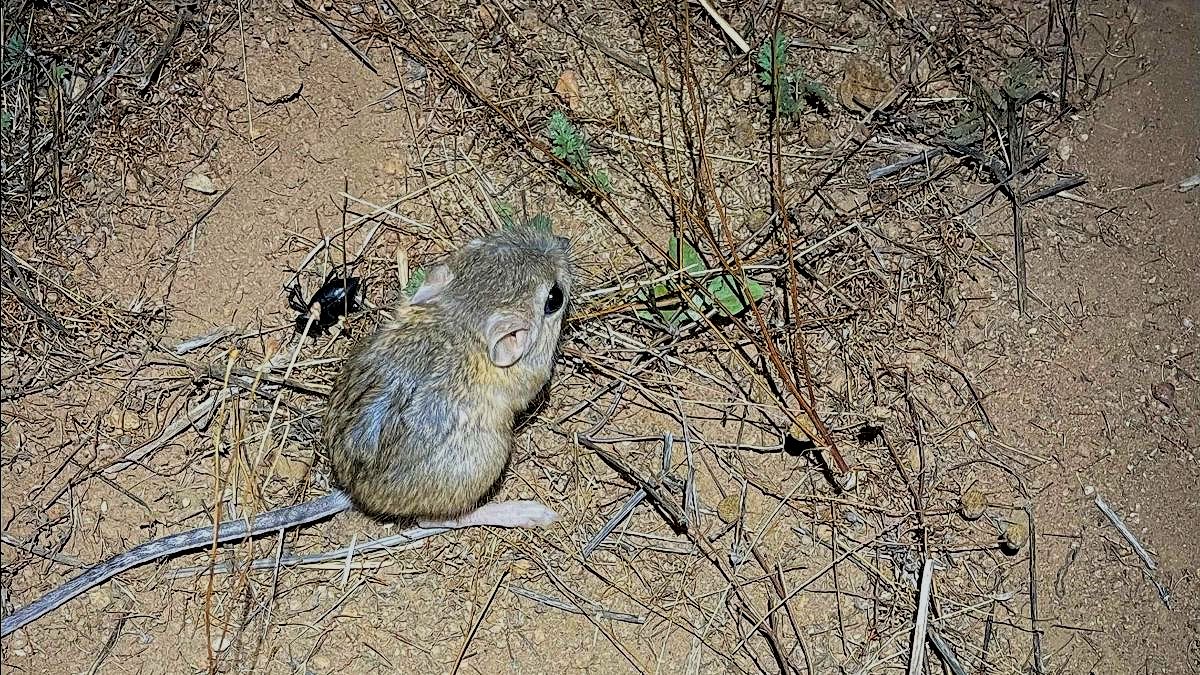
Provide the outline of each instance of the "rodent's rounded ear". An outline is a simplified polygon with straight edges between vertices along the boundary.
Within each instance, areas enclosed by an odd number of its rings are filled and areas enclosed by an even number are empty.
[[[421,285],[414,293],[409,300],[410,304],[419,304],[426,303],[438,297],[455,277],[446,264],[440,264],[429,271]]]
[[[533,343],[532,326],[528,320],[506,314],[497,314],[490,317],[485,328],[485,337],[487,341],[490,360],[498,367],[509,367],[521,359],[529,350]]]

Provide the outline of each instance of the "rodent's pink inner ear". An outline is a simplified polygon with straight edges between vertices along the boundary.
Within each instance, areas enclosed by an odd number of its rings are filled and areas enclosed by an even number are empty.
[[[498,314],[490,317],[485,328],[490,360],[498,367],[509,367],[524,357],[532,345],[532,332],[530,323],[527,319],[505,314]]]

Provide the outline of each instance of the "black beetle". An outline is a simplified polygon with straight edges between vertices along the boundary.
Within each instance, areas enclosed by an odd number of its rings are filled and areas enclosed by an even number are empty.
[[[357,277],[338,278],[331,273],[324,283],[306,303],[303,299],[299,282],[288,289],[288,301],[291,308],[299,313],[295,320],[295,331],[303,334],[308,326],[308,337],[323,335],[344,316],[360,310],[359,295],[361,280]]]

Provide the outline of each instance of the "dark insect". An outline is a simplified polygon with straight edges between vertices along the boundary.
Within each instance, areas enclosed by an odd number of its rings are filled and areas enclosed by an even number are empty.
[[[331,274],[309,300],[305,302],[298,282],[288,289],[288,301],[291,308],[299,313],[295,320],[295,329],[297,333],[304,333],[307,325],[308,329],[307,335],[311,337],[323,335],[338,322],[341,317],[361,310],[359,302],[360,281],[358,277],[337,278]]]

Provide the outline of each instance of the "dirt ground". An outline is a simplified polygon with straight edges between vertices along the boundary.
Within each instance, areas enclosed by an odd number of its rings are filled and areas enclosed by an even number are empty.
[[[291,2],[210,11],[231,27],[202,52],[180,45],[162,115],[96,129],[90,158],[57,177],[56,202],[5,211],[4,242],[40,303],[66,323],[72,338],[30,347],[49,324],[19,300],[5,276],[2,435],[3,609],[7,615],[90,564],[158,535],[211,524],[214,500],[243,514],[294,504],[329,489],[315,434],[328,385],[350,341],[378,321],[374,309],[318,340],[295,341],[285,288],[298,275],[307,294],[351,258],[375,309],[397,298],[406,274],[514,213],[546,212],[574,240],[581,285],[550,398],[520,431],[501,497],[544,499],[563,519],[547,531],[469,530],[359,558],[208,575],[209,553],[191,553],[133,569],[2,640],[0,661],[7,672],[534,673],[896,672],[908,665],[921,559],[935,559],[933,626],[970,673],[1200,673],[1200,191],[1178,188],[1200,165],[1200,3],[1077,3],[1080,83],[1106,82],[1103,96],[1083,85],[1079,110],[1035,119],[1047,180],[1084,174],[1088,183],[1024,206],[1028,317],[1017,311],[1010,202],[1001,194],[957,212],[995,182],[978,166],[929,162],[936,177],[914,188],[869,186],[865,173],[913,150],[866,141],[913,131],[966,100],[954,57],[991,76],[1045,30],[1046,2],[785,2],[780,26],[825,48],[800,48],[807,73],[828,85],[832,100],[785,124],[771,124],[771,93],[698,2],[670,8],[602,2],[569,19],[607,41],[607,53],[567,34],[562,13],[539,5],[424,6],[400,50],[368,10],[321,5],[335,32]],[[646,319],[622,283],[658,278],[645,253],[688,223],[727,224],[768,286],[762,326],[750,318],[671,332]],[[796,377],[808,359],[816,406],[853,470],[852,483],[836,491],[823,460],[780,439],[799,408],[769,364],[769,345],[780,346]],[[277,538],[221,547],[215,563],[237,565],[285,551],[311,554],[394,533],[397,527],[349,513]],[[565,109],[587,132],[594,162],[612,175],[609,199],[572,191],[536,147],[549,109]],[[588,557],[580,550],[636,489],[572,435],[589,437],[657,481],[694,520],[691,535],[672,531],[646,502]],[[870,111],[841,101],[854,48],[874,55],[907,97]],[[292,388],[231,378],[237,390],[170,434],[170,425],[224,390],[227,362],[250,370],[269,359],[279,379],[298,348]],[[951,25],[994,37],[955,54],[904,40]],[[770,9],[724,3],[716,8],[761,43]],[[1098,495],[1118,513],[1157,564],[1149,571],[1094,503]],[[772,194],[788,193],[796,240],[773,232]],[[179,358],[170,354],[176,343],[224,327],[220,338]],[[674,434],[673,481],[657,475],[664,431]],[[673,57],[701,64],[682,88],[655,85],[676,75]],[[972,489],[986,495],[986,516],[964,519],[960,503]],[[795,277],[782,241],[815,251]],[[25,179],[5,171],[7,209],[16,209]],[[1032,540],[1005,553],[996,542],[1026,525]],[[952,672],[932,648],[924,672]],[[610,54],[639,54],[644,76]],[[334,33],[364,52],[373,73]]]

